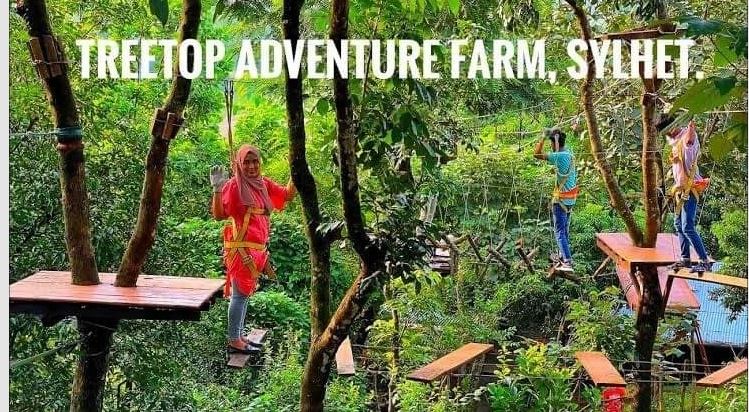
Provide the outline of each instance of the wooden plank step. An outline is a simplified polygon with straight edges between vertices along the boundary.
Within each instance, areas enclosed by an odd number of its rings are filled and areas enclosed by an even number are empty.
[[[738,361],[728,364],[724,367],[713,373],[704,377],[696,382],[696,386],[709,387],[720,387],[747,372],[747,359],[745,358]]]
[[[422,382],[431,382],[438,379],[463,366],[472,362],[493,349],[493,345],[489,344],[469,343],[456,350],[413,372],[406,378]]]
[[[355,374],[355,367],[351,343],[349,338],[346,338],[341,344],[338,349],[336,353],[336,363],[337,371],[338,375],[343,376],[351,376]]]
[[[602,352],[576,352],[575,356],[578,360],[596,386],[619,387],[626,387],[626,383],[622,377]]]
[[[244,368],[249,360],[254,354],[230,353],[228,359],[227,366],[235,368]],[[264,329],[252,329],[247,336],[250,342],[251,342],[258,346],[262,346],[264,344],[264,340],[268,333],[268,331]],[[258,348],[256,353],[260,354],[262,348]]]
[[[688,269],[683,269],[678,272],[670,272],[669,276],[686,279],[706,282],[729,286],[740,287],[746,289],[749,287],[747,278],[724,275],[711,272],[704,272],[701,276],[697,273],[690,273]]]

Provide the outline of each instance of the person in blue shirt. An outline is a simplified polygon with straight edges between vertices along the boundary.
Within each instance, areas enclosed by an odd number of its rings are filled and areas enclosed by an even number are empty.
[[[573,264],[572,255],[569,244],[569,230],[570,216],[578,194],[577,177],[573,153],[565,146],[566,134],[559,129],[544,129],[544,136],[536,143],[534,157],[541,160],[545,160],[555,168],[555,186],[551,198],[551,204],[555,235],[561,257],[560,263],[555,269],[564,272],[573,272]],[[551,151],[544,153],[544,142],[548,138],[551,145]]]

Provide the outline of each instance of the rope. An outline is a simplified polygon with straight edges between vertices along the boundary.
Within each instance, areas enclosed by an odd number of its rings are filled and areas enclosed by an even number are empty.
[[[89,335],[86,336],[74,341],[61,344],[56,347],[32,356],[19,360],[11,361],[9,367],[10,369],[14,369],[34,362],[35,361],[59,352],[67,351],[71,350],[88,339]]]
[[[234,147],[233,142],[232,117],[233,111],[234,89],[234,80],[228,79],[223,81],[224,87],[224,91],[225,105],[227,120],[227,137],[229,145],[229,160],[230,168],[234,160]]]

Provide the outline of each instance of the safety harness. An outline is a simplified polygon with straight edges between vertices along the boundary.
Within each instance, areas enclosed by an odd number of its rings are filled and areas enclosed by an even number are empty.
[[[253,278],[256,279],[261,275],[247,249],[263,252],[267,250],[266,245],[254,242],[245,241],[244,237],[249,227],[249,223],[252,215],[268,215],[267,211],[262,208],[258,208],[248,207],[243,219],[242,224],[238,231],[236,220],[232,217],[229,218],[232,229],[232,239],[228,241],[224,241],[224,248],[228,251],[227,258],[228,263],[232,261],[237,253],[240,255],[243,265],[248,268]],[[270,278],[275,278],[275,273],[270,263],[266,263],[264,273]]]
[[[566,174],[562,174],[558,169],[557,172],[561,178],[561,180],[557,177],[554,189],[552,193],[551,200],[551,204],[558,203],[567,213],[568,209],[567,206],[561,200],[574,200],[578,197],[579,188],[577,184],[571,189],[566,191],[562,191],[574,167],[574,156],[571,152],[567,152],[570,154],[570,164]]]
[[[677,154],[671,153],[672,162],[679,161],[684,169],[687,170],[687,180],[685,184],[681,186],[674,184],[669,191],[668,194],[674,198],[675,210],[676,215],[680,214],[683,206],[691,194],[695,196],[696,200],[699,201],[700,194],[709,186],[709,178],[703,178],[695,180],[698,161],[701,153],[699,151],[691,166],[688,170],[687,168],[684,153],[684,140],[683,138],[675,145],[674,150]]]

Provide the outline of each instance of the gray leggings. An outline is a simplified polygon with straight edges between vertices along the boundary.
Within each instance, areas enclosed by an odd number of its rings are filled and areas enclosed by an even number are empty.
[[[247,308],[247,303],[249,296],[241,294],[233,279],[232,281],[232,290],[230,302],[228,310],[228,336],[229,340],[236,340],[240,338],[245,319]]]

